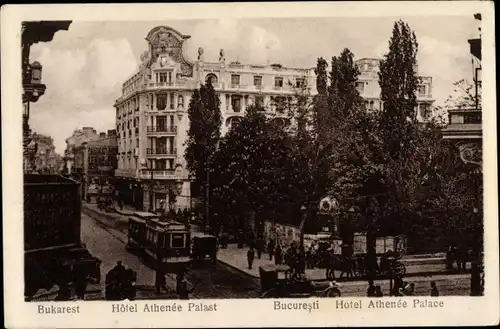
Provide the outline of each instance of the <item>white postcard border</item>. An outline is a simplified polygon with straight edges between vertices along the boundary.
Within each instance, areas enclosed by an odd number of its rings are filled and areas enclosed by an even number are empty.
[[[1,47],[2,63],[2,119],[4,268],[5,326],[12,327],[48,328],[107,327],[248,327],[274,326],[287,327],[310,326],[451,325],[460,326],[498,323],[499,315],[498,221],[497,192],[495,63],[494,34],[494,8],[492,2],[478,2],[456,1],[436,2],[427,1],[423,2],[407,2],[271,3],[178,4],[71,5],[3,5],[1,14],[2,40]],[[129,313],[111,313],[112,302],[69,302],[56,305],[79,306],[80,314],[64,315],[38,314],[38,306],[51,303],[25,303],[23,298],[22,149],[21,116],[20,33],[20,22],[26,20],[120,21],[141,20],[194,19],[230,17],[235,18],[290,17],[315,17],[390,16],[396,19],[400,16],[439,15],[471,15],[477,12],[482,12],[483,58],[483,103],[483,126],[485,201],[485,253],[486,273],[484,297],[439,297],[444,306],[436,308],[368,308],[369,299],[362,298],[319,299],[319,310],[276,311],[273,300],[135,301],[139,309],[145,304],[181,305],[186,311],[190,302],[218,303],[218,312],[209,312]],[[362,309],[337,309],[338,301],[349,303],[359,301],[364,304]],[[384,299],[401,304],[405,301],[411,306],[416,298]],[[313,303],[316,298],[300,300],[279,300],[285,302]]]

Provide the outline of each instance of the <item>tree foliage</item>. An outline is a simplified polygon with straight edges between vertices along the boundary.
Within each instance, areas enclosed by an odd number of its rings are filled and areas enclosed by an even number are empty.
[[[339,200],[343,211],[353,204],[359,211],[355,224],[357,231],[369,231],[375,227],[381,235],[406,233],[425,250],[429,241],[425,237],[435,238],[453,232],[459,237],[466,228],[478,224],[477,217],[470,216],[472,205],[478,205],[482,183],[480,176],[471,173],[469,168],[461,162],[455,147],[442,139],[440,122],[433,120],[418,123],[416,113],[417,103],[416,94],[419,78],[416,71],[418,44],[415,34],[406,23],[399,21],[394,24],[388,52],[380,63],[379,81],[384,108],[373,111],[367,110],[357,88],[360,73],[354,60],[354,54],[348,49],[344,49],[339,56],[332,57],[330,68],[324,58],[319,58],[315,69],[317,94],[312,98],[307,85],[299,89],[294,97],[282,100],[278,107],[286,110],[277,112],[274,108],[250,106],[243,117],[221,140],[213,161],[217,166],[212,173],[213,201],[219,211],[231,217],[238,217],[240,227],[249,213],[277,216],[290,209],[297,214],[302,204],[314,205],[327,193]],[[200,102],[192,101],[193,115],[196,119],[196,107]],[[214,140],[218,138],[197,137],[201,140]],[[190,163],[203,163],[200,159]]]
[[[199,89],[194,91],[188,109],[189,124],[188,136],[186,144],[185,157],[188,169],[198,186],[205,186],[206,182],[207,171],[212,165],[217,146],[219,142],[221,134],[220,128],[222,123],[220,107],[220,101],[211,84],[201,85]]]

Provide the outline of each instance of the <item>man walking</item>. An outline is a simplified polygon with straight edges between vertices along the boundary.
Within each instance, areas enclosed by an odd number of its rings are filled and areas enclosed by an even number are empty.
[[[252,269],[252,265],[254,260],[255,254],[255,253],[252,246],[250,248],[247,253],[248,268],[251,269]]]
[[[274,242],[271,238],[268,243],[268,250],[269,256],[269,260],[272,260],[274,252]]]

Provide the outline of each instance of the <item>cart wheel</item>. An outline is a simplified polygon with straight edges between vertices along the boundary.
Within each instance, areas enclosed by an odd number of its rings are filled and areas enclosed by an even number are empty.
[[[278,294],[277,290],[273,288],[263,293],[260,298],[276,298],[281,297]]]
[[[326,297],[331,298],[341,297],[341,293],[339,289],[337,288],[328,288],[324,293],[322,297]]]

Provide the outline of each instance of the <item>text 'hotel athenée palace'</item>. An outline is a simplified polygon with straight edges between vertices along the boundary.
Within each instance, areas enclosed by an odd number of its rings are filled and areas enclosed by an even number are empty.
[[[235,62],[226,63],[224,51],[220,51],[218,62],[204,62],[203,48],[198,50],[198,59],[194,63],[187,59],[183,52],[183,43],[191,36],[183,35],[172,28],[161,26],[151,30],[146,38],[149,49],[142,54],[139,70],[123,84],[121,97],[116,100],[116,127],[118,142],[118,168],[115,174],[124,181],[120,188],[122,194],[127,201],[142,209],[157,209],[164,200],[166,208],[189,208],[192,202],[189,177],[184,157],[185,143],[189,126],[187,110],[193,91],[210,79],[220,99],[223,122],[222,133],[227,132],[233,122],[243,116],[246,106],[259,103],[266,106],[279,102],[279,98],[293,97],[305,83],[315,94],[315,77],[313,69],[286,68],[280,65],[252,65]],[[367,107],[375,109],[380,107],[378,79],[377,74],[378,59],[362,59],[357,62],[361,72],[358,88],[366,100]],[[421,105],[419,116],[427,111],[432,102],[431,97],[431,78],[424,78],[418,94]],[[277,111],[270,105],[269,111]],[[153,195],[149,196],[152,188]]]

